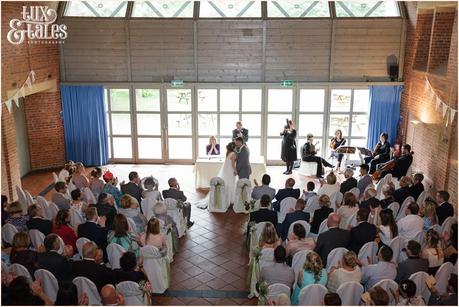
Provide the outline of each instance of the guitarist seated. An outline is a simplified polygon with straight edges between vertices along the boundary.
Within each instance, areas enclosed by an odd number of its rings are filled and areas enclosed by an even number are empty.
[[[385,165],[390,165],[393,167],[387,167],[390,169],[383,170],[381,173],[380,178],[384,178],[385,174],[391,173],[395,177],[399,179],[403,176],[405,176],[411,164],[413,159],[411,150],[411,146],[408,144],[402,145],[402,154],[400,157],[396,157],[384,164],[378,164],[377,167],[378,170],[382,170]]]

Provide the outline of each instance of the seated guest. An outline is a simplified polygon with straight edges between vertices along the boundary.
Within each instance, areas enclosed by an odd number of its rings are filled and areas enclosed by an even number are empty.
[[[86,212],[86,222],[82,224],[78,225],[77,232],[78,238],[87,238],[96,243],[98,247],[102,249],[102,251],[106,251],[108,230],[105,226],[106,220],[106,216],[99,217],[96,207],[89,207]]]
[[[291,300],[292,305],[298,305],[298,301],[300,292],[303,288],[311,284],[319,284],[325,286],[327,283],[328,276],[323,263],[320,256],[315,252],[311,252],[307,254],[306,259],[304,266],[304,270],[298,273],[297,283],[295,287],[292,295]]]
[[[84,165],[80,162],[79,162],[75,164],[75,172],[72,176],[72,182],[75,186],[75,187],[80,189],[81,190],[82,190],[86,187],[90,187],[90,183],[88,178],[86,176],[86,171]]]
[[[118,181],[119,180],[115,177],[113,175],[110,171],[106,171],[103,176],[105,183],[103,190],[101,194],[104,193],[111,195],[114,199],[117,208],[119,205],[120,199],[123,194],[117,187]]]
[[[17,201],[12,203],[8,206],[8,210],[9,216],[5,221],[5,223],[10,224],[11,224],[16,227],[18,231],[27,231],[27,223],[29,219],[29,215],[24,215],[23,216],[22,211],[23,213],[21,204]]]
[[[393,196],[395,192],[394,186],[387,184],[385,185],[384,185],[382,189],[383,197],[384,197],[380,202],[382,209],[386,209],[391,203],[396,202],[395,198]]]
[[[70,225],[70,217],[69,210],[59,210],[56,216],[55,221],[53,227],[53,233],[57,234],[63,241],[66,245],[70,245],[73,249],[74,254],[77,251],[76,244],[77,237],[74,229]]]
[[[102,169],[99,167],[97,167],[93,169],[91,173],[90,186],[89,186],[95,197],[97,198],[100,193],[102,193],[105,183],[101,178],[102,176]]]
[[[28,207],[28,214],[30,218],[26,223],[28,230],[36,229],[43,233],[45,236],[51,233],[52,231],[52,222],[43,218],[43,210],[41,206],[35,204]]]
[[[327,258],[328,254],[335,248],[339,247],[343,247],[347,248],[349,244],[350,240],[350,232],[346,230],[339,228],[340,222],[340,217],[337,213],[333,213],[328,216],[327,225],[329,229],[323,233],[318,236],[316,244],[314,251],[318,253],[322,259],[322,263],[326,266]]]
[[[256,211],[251,212],[250,215],[249,222],[254,221],[255,223],[266,222],[270,222],[274,225],[277,225],[277,213],[274,211],[269,209],[270,201],[270,197],[267,195],[263,195],[260,200],[260,209]]]
[[[376,197],[377,193],[375,189],[373,188],[368,188],[363,194],[363,198],[359,205],[359,208],[365,208],[369,210],[370,210],[370,207],[377,208],[375,207],[380,207],[380,202]]]
[[[113,228],[112,227],[114,217],[117,212],[116,207],[115,209],[114,199],[112,195],[104,193],[101,193],[99,196],[98,201],[95,207],[97,210],[98,215],[101,217],[105,217],[106,219],[105,226],[109,229]]]
[[[139,204],[136,199],[129,195],[125,193],[122,197],[120,201],[120,207],[118,210],[119,213],[123,214],[127,217],[131,218],[134,222],[136,226],[136,233],[141,233],[144,231],[147,221],[144,215],[141,213]]]
[[[281,227],[281,237],[284,242],[286,238],[287,238],[289,229],[291,224],[297,221],[305,221],[309,223],[310,218],[309,213],[303,211],[305,207],[305,201],[301,198],[299,199],[298,199],[295,205],[295,211],[286,214],[286,215]]]
[[[340,186],[334,173],[330,172],[326,177],[326,181],[325,183],[322,179],[321,182],[321,186],[316,194],[321,195],[326,195],[329,197],[333,196],[332,195],[340,190]]]
[[[316,149],[317,143],[313,145],[314,141],[314,137],[312,134],[308,134],[307,137],[307,141],[303,146],[301,153],[302,151],[302,161],[307,162],[317,162],[316,177],[320,178],[324,178],[322,177],[323,171],[323,165],[326,167],[333,168],[334,166],[321,157],[316,155],[319,150],[320,149]]]
[[[424,223],[422,218],[418,215],[419,211],[419,206],[415,203],[410,203],[407,207],[405,212],[406,216],[400,219],[397,223],[399,235],[407,239],[413,239],[418,232],[423,230],[423,225]]]
[[[57,306],[77,306],[75,305],[85,306],[89,305],[89,300],[87,295],[84,291],[79,297],[77,287],[73,283],[69,281],[64,282],[60,283],[59,289],[57,293],[55,304]]]
[[[369,289],[373,287],[376,283],[384,279],[392,279],[392,280],[396,277],[397,273],[395,264],[391,262],[393,256],[393,252],[391,248],[387,246],[383,246],[379,249],[378,256],[379,261],[375,264],[370,264],[362,267],[363,273],[361,283],[365,285],[365,289]]]
[[[5,195],[1,195],[1,223],[2,227],[5,223],[6,218],[7,219],[9,215],[7,211],[8,203],[8,197]]]
[[[329,292],[330,293],[325,294],[323,301],[323,305],[326,306],[341,306],[342,304],[341,298],[340,297],[337,293],[333,293]]]
[[[390,299],[389,295],[386,290],[379,286],[377,286],[368,290],[369,297],[368,298],[368,302],[362,295],[362,299],[365,306],[388,306],[390,301]]]
[[[446,289],[446,293],[441,293],[436,289],[435,284],[432,285],[428,284],[427,286],[431,294],[428,304],[430,306],[434,305],[435,306],[443,305],[450,306],[458,306],[458,274],[452,273],[448,279],[448,283]]]
[[[353,188],[357,187],[357,180],[353,177],[354,173],[354,172],[351,168],[347,168],[344,172],[344,175],[345,181],[342,182],[340,186],[340,191],[343,195],[344,194]]]
[[[290,259],[289,262],[290,263],[294,256],[298,251],[305,250],[314,250],[315,246],[314,238],[306,237],[306,230],[302,224],[295,224],[293,227],[293,233],[288,236],[288,243],[286,246],[286,250],[288,258]]]
[[[355,282],[360,283],[362,274],[360,268],[357,264],[357,255],[352,251],[347,251],[343,256],[342,260],[338,263],[338,267],[334,266],[330,268],[327,287],[330,292],[335,292],[343,283],[351,281]]]
[[[116,289],[112,284],[106,284],[100,291],[100,295],[102,303],[105,306],[120,306],[125,305],[125,300],[123,295],[119,292]]]
[[[357,188],[359,189],[360,193],[360,195],[364,195],[363,194],[368,185],[374,184],[373,183],[371,176],[367,173],[369,172],[369,168],[368,165],[364,164],[363,163],[360,167],[359,171],[360,173],[360,178],[357,184]]]
[[[175,199],[175,200],[184,202],[183,213],[184,216],[187,221],[187,227],[191,227],[195,223],[190,220],[191,216],[191,204],[186,202],[187,198],[184,194],[183,191],[180,190],[180,186],[176,179],[177,178],[170,178],[168,181],[169,189],[167,190],[163,190],[162,192],[164,199],[169,198]]]
[[[108,244],[113,243],[119,244],[128,251],[134,252],[137,258],[141,257],[140,256],[140,248],[139,243],[134,233],[129,231],[129,225],[126,216],[120,213],[115,215],[113,222],[113,230],[109,231],[107,241]]]
[[[390,144],[388,141],[388,134],[386,133],[381,133],[379,140],[380,138],[380,140],[375,147],[374,151],[372,156],[364,157],[365,163],[370,165],[369,169],[369,173],[372,174],[375,172],[376,168],[377,165],[389,161],[390,157]]]
[[[54,303],[45,293],[39,281],[32,282],[24,276],[17,276],[8,284],[7,289],[8,295],[6,300],[2,300],[2,305],[20,306],[48,305],[46,306],[54,305]]]
[[[52,195],[52,197],[51,201],[56,204],[56,206],[60,209],[58,210],[66,209],[70,209],[70,198],[68,193],[67,192],[67,184],[64,182],[59,181],[54,184],[54,188],[57,192]]]
[[[276,194],[275,196],[276,200],[277,201],[273,203],[273,208],[277,211],[281,210],[280,209],[280,204],[282,200],[288,197],[292,197],[296,199],[300,198],[300,189],[294,189],[295,181],[293,178],[288,178],[285,183],[285,188],[283,189],[279,189]]]
[[[160,231],[160,226],[159,219],[153,217],[147,222],[146,232],[142,233],[140,237],[140,240],[143,246],[147,245],[157,247],[162,256],[167,255],[167,249],[166,238]]]
[[[449,193],[446,191],[438,191],[436,197],[436,198],[438,205],[436,212],[438,219],[438,225],[442,225],[445,220],[449,217],[454,215],[454,209],[452,205],[448,202],[450,197]]]
[[[314,192],[315,186],[314,182],[313,181],[309,181],[307,184],[307,190],[303,190],[303,193],[302,198],[304,199],[305,203],[313,196],[317,195],[318,194]]]
[[[433,201],[429,199],[425,199],[421,212],[421,214],[423,218],[424,223],[423,230],[426,231],[431,227],[438,224],[438,219],[436,213],[437,204]]]
[[[132,281],[138,283],[142,281],[148,281],[148,279],[144,272],[141,270],[139,268],[136,256],[133,252],[128,251],[123,254],[120,259],[120,269],[116,269],[115,271],[117,283],[124,281]]]
[[[175,222],[171,216],[167,214],[167,208],[165,204],[161,201],[158,201],[153,209],[154,213],[154,216],[158,219],[163,221],[166,228],[170,228],[172,234],[174,246],[174,252],[175,252],[178,246],[178,230],[177,226]]]
[[[398,228],[394,218],[393,213],[391,209],[384,209],[380,211],[379,215],[378,232],[379,238],[382,244],[389,246],[391,240],[397,236],[398,236]]]
[[[270,185],[271,179],[269,175],[268,174],[264,174],[262,178],[262,185],[260,186],[259,187],[255,180],[255,186],[252,191],[251,195],[252,199],[257,200],[261,198],[265,194],[269,196],[271,201],[273,200],[276,194],[276,190],[268,186]]]
[[[396,305],[415,306],[425,306],[424,299],[420,296],[416,296],[416,290],[417,288],[415,283],[412,280],[406,279],[399,283],[398,290],[394,290],[390,287],[389,290],[394,298]]]
[[[411,164],[413,159],[411,150],[411,146],[407,144],[406,144],[402,146],[402,154],[400,157],[396,157],[392,159],[395,163],[395,165],[391,170],[387,171],[383,171],[381,174],[381,178],[383,178],[389,173],[390,173],[395,177],[399,179],[403,176],[405,176]]]
[[[361,248],[365,243],[374,241],[376,237],[377,231],[376,226],[367,222],[369,214],[369,210],[365,208],[361,208],[357,213],[357,219],[358,225],[354,227],[350,230],[350,241],[349,250],[351,250],[358,254]]]
[[[439,234],[435,230],[431,229],[426,232],[425,238],[425,245],[421,253],[421,258],[428,260],[429,264],[429,268],[428,273],[434,276],[439,268],[444,262],[444,256],[440,238]]]
[[[45,269],[51,272],[55,276],[58,281],[62,281],[70,279],[70,267],[71,263],[68,259],[73,253],[67,248],[64,249],[64,253],[62,256],[59,252],[60,248],[60,244],[59,237],[53,233],[46,236],[44,240],[45,253],[38,253],[37,260],[37,267],[40,269]]]
[[[329,214],[333,212],[333,210],[330,206],[330,197],[324,194],[319,197],[319,202],[320,208],[314,211],[311,224],[311,232],[317,234],[318,234],[319,229],[320,225],[324,220],[328,218]]]
[[[413,240],[409,240],[407,244],[405,251],[408,257],[406,260],[402,261],[398,264],[397,270],[397,274],[395,280],[398,282],[408,279],[413,274],[417,272],[424,272],[428,273],[429,264],[427,259],[420,258],[421,250],[421,245],[417,242]]]
[[[445,232],[443,240],[444,240],[444,250],[443,252],[445,257],[444,260],[446,262],[451,262],[452,264],[456,264],[457,260],[458,252],[458,225],[459,224],[455,223],[451,225],[451,229],[449,233]]]
[[[74,161],[70,160],[67,160],[65,164],[63,169],[60,171],[58,175],[59,181],[64,181],[67,183],[69,183],[73,174],[75,173],[76,166]]]
[[[140,205],[142,196],[143,188],[140,186],[141,180],[137,172],[133,171],[128,174],[129,182],[125,184],[124,181],[120,184],[121,189],[122,193],[130,195],[136,199]]]
[[[359,209],[357,205],[356,206],[357,202],[355,195],[354,194],[350,192],[345,192],[343,198],[342,205],[339,206],[337,210],[337,214],[340,216],[341,220],[340,225],[339,227],[343,229],[347,229],[348,224],[349,220]]]
[[[400,180],[400,188],[394,191],[394,198],[396,202],[398,202],[401,207],[403,203],[407,197],[411,196],[410,186],[411,182],[411,178],[407,176],[403,176]]]
[[[260,272],[260,281],[265,281],[270,285],[278,283],[283,284],[291,288],[292,288],[295,278],[294,270],[285,263],[286,259],[286,249],[281,245],[274,248],[274,261],[271,265],[263,266]]]
[[[206,155],[220,155],[220,145],[218,144],[215,136],[211,136],[209,139],[209,143],[206,147]]]
[[[12,243],[12,247],[10,255],[10,263],[12,264],[17,263],[23,265],[29,272],[32,277],[37,267],[37,251],[30,249],[31,243],[30,237],[27,232],[20,231],[14,235]]]
[[[71,197],[70,207],[80,212],[80,214],[83,214],[86,210],[88,205],[83,201],[83,195],[80,190],[81,189],[76,188],[70,193]],[[94,205],[96,204],[91,204]]]
[[[272,223],[268,222],[267,222],[264,227],[260,235],[260,237],[258,246],[263,249],[266,248],[275,248],[281,244],[281,242],[277,235],[277,233],[275,227]]]
[[[411,187],[410,188],[411,196],[416,200],[417,200],[419,196],[424,190],[424,186],[422,183],[422,182],[424,178],[423,174],[419,173],[417,173],[413,175],[413,183]]]
[[[101,251],[94,242],[88,242],[83,245],[83,259],[78,261],[73,261],[71,267],[71,273],[72,279],[76,277],[81,276],[85,277],[93,281],[99,292],[104,285],[115,282],[115,275],[113,270],[108,268],[104,265],[102,263],[103,256]]]
[[[157,201],[161,201],[162,199],[161,193],[158,190],[158,182],[154,177],[150,176],[143,179],[143,186],[145,190],[143,191],[142,196],[145,199],[149,198]]]
[[[375,198],[375,201],[370,202],[370,213],[368,222],[375,224],[374,220],[379,218],[379,211],[380,213],[382,209],[380,205],[380,201]]]

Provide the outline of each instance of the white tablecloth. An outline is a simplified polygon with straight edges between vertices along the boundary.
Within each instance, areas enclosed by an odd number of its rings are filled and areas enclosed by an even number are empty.
[[[195,175],[195,188],[210,188],[210,178],[217,176],[220,169],[224,163],[225,157],[212,156],[210,159],[207,157],[198,158],[195,163],[194,171]],[[261,182],[261,178],[266,172],[266,166],[264,162],[264,156],[258,157],[251,157],[250,160],[252,171],[250,178],[250,180],[257,179],[258,182]]]

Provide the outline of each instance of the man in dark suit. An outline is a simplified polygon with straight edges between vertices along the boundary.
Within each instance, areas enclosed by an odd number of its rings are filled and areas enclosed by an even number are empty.
[[[162,191],[163,197],[164,199],[169,198],[175,199],[175,200],[183,202],[184,206],[182,210],[184,216],[187,221],[187,226],[189,227],[193,226],[194,222],[191,221],[191,204],[187,202],[186,203],[187,198],[184,194],[183,191],[180,190],[180,186],[176,178],[171,178],[168,180],[168,184],[170,188],[168,190],[164,190]]]
[[[37,205],[33,205],[28,208],[28,214],[30,218],[27,222],[27,226],[28,230],[36,229],[43,233],[46,236],[52,232],[52,222],[43,218],[43,210],[41,206]]]
[[[86,210],[86,222],[78,226],[77,232],[78,238],[83,238],[81,237],[87,238],[96,243],[99,248],[101,248],[104,253],[104,259],[107,260],[106,255],[107,237],[108,231],[106,227],[105,228],[106,217],[99,217],[97,211],[96,207],[91,207]]]
[[[65,248],[64,255],[59,254],[58,251],[60,248],[60,243],[57,235],[52,233],[46,236],[44,240],[44,247],[46,251],[43,253],[37,253],[37,266],[41,269],[45,269],[49,271],[55,276],[58,281],[70,280],[70,266],[72,261],[68,260],[67,257],[69,257],[73,254],[66,249]]]
[[[409,168],[412,163],[413,157],[412,158],[411,146],[408,144],[406,144],[402,146],[402,154],[400,157],[396,157],[393,159],[391,159],[395,162],[395,166],[391,170],[387,171],[383,171],[381,174],[381,178],[384,178],[386,174],[390,173],[395,177],[399,179],[403,176],[405,176]]]
[[[454,209],[452,205],[448,202],[450,197],[449,193],[446,191],[439,191],[436,196],[437,200],[438,206],[436,209],[436,213],[438,218],[438,225],[442,225],[445,220],[450,216],[454,216]]]
[[[286,214],[284,221],[281,226],[281,232],[280,230],[282,240],[284,240],[285,241],[288,235],[288,231],[291,224],[297,221],[301,221],[301,220],[305,221],[309,223],[310,219],[310,217],[309,213],[303,211],[305,207],[305,201],[301,198],[297,200],[295,207],[295,211]]]
[[[409,278],[414,273],[422,271],[428,273],[429,264],[427,259],[420,258],[421,249],[421,245],[417,242],[413,240],[408,241],[407,246],[405,251],[408,257],[409,258],[399,263],[397,269],[397,275],[395,281],[398,283]]]
[[[129,173],[129,182],[125,184],[124,181],[120,184],[121,190],[123,194],[128,194],[137,199],[138,203],[141,204],[142,194],[143,190],[141,186],[140,187],[141,180],[137,172],[134,171]]]
[[[260,209],[256,211],[250,213],[250,217],[249,222],[254,221],[255,223],[266,222],[271,222],[275,227],[277,224],[277,214],[275,211],[271,210],[268,208],[270,204],[270,197],[266,194],[261,197],[260,202]]]
[[[405,199],[411,195],[410,187],[409,186],[411,182],[411,178],[406,176],[403,176],[400,180],[400,188],[396,190],[395,191],[393,196],[394,196],[395,201],[399,203],[401,207]]]
[[[236,129],[233,130],[232,135],[232,139],[234,143],[236,139],[236,138],[240,137],[244,140],[243,141],[244,144],[248,142],[248,129],[244,128],[243,127],[241,122],[239,121],[237,122],[236,123]]]
[[[319,235],[317,241],[314,251],[318,253],[322,260],[324,268],[327,262],[327,257],[330,252],[335,248],[339,247],[343,247],[347,248],[349,244],[350,239],[350,235],[349,231],[339,228],[340,221],[340,217],[337,213],[333,213],[328,216],[327,225],[329,230]]]
[[[276,195],[275,196],[276,202],[273,203],[273,207],[276,211],[280,211],[280,204],[282,200],[288,197],[292,197],[296,199],[300,198],[300,189],[294,189],[295,181],[293,178],[288,178],[285,183],[285,188],[283,189],[279,189]]]
[[[413,184],[410,188],[411,195],[416,201],[420,195],[424,190],[424,186],[422,183],[422,182],[424,178],[423,174],[419,173],[416,173],[413,177]]]
[[[111,284],[115,282],[115,274],[113,270],[106,267],[105,265],[101,264],[103,259],[102,252],[97,246],[94,242],[88,242],[83,245],[83,260],[76,261],[72,262],[71,268],[71,272],[72,278],[76,277],[81,276],[85,277],[93,281],[99,291],[107,284]]]
[[[353,251],[357,254],[359,253],[360,249],[365,243],[369,242],[374,241],[377,233],[377,229],[376,226],[367,222],[369,214],[369,210],[365,208],[360,208],[357,213],[357,217],[358,225],[352,228],[350,232],[350,243],[348,249]]]
[[[344,173],[345,181],[342,182],[340,186],[340,192],[343,194],[347,192],[353,188],[357,187],[357,180],[353,176],[354,173],[352,169],[348,168],[347,168]]]
[[[113,195],[112,197],[110,194],[105,193],[101,193],[98,198],[98,201],[95,207],[96,207],[98,215],[98,216],[102,217],[102,216],[106,217],[105,226],[107,229],[111,229],[112,227],[114,216],[116,215],[117,211],[115,207]]]

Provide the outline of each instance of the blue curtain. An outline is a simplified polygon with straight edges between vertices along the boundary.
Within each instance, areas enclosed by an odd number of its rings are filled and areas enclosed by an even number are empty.
[[[379,140],[379,135],[383,132],[387,132],[389,136],[389,142],[392,146],[396,139],[400,114],[400,103],[401,95],[403,88],[402,84],[397,86],[370,86],[370,106],[369,119],[368,132],[367,147],[372,150]]]
[[[81,162],[86,165],[105,165],[108,161],[107,125],[106,120],[104,102],[104,90],[103,86],[71,86],[61,85],[61,93],[66,151],[66,156],[68,160],[72,160],[76,162]]]

